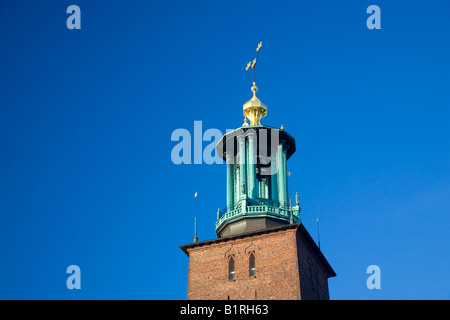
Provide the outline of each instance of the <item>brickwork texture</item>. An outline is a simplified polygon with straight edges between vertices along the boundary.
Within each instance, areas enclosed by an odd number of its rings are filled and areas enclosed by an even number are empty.
[[[329,299],[328,284],[328,278],[335,275],[333,271],[303,226],[299,225],[283,227],[226,238],[215,241],[205,241],[182,248],[189,255],[189,262],[187,296],[187,300],[204,300],[208,299],[221,300],[273,300],[312,299],[316,300]],[[250,254],[255,256],[255,273],[253,277],[250,272]],[[234,259],[234,279],[230,280],[229,260]]]

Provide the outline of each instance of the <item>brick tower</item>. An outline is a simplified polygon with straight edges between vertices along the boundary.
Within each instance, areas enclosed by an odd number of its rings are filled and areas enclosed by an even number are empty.
[[[217,239],[198,242],[195,235],[193,243],[180,246],[189,258],[187,299],[264,299],[286,300],[291,299],[329,299],[328,278],[337,276],[301,222],[299,197],[297,192],[294,207],[291,202],[287,178],[287,160],[296,152],[295,139],[284,130],[261,125],[260,121],[267,113],[267,106],[256,97],[257,88],[254,80],[252,88],[253,96],[243,107],[245,122],[241,127],[224,135],[216,146],[218,154],[226,161],[227,173],[227,206],[222,210],[218,210],[216,228]],[[257,58],[247,65],[247,71],[252,64],[254,76]],[[258,54],[261,47],[261,42],[257,49]]]

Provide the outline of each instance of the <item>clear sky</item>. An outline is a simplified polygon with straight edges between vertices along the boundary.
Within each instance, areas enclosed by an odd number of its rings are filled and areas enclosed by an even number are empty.
[[[226,170],[223,164],[176,165],[171,161],[172,131],[181,127],[193,133],[194,121],[202,121],[203,131],[215,127],[223,132],[243,125],[242,105],[251,97],[252,74],[243,71],[247,62],[255,57],[257,43],[263,41],[257,72],[258,97],[269,106],[263,125],[281,126],[296,139],[297,151],[288,162],[293,192],[300,193],[303,223],[317,241],[316,220],[319,216],[321,249],[338,275],[328,280],[331,299],[449,299],[450,123],[450,2],[446,0],[418,1],[233,1],[104,1],[80,0],[24,1],[2,0],[0,10],[0,299],[186,299],[188,258],[177,246],[193,242],[194,192],[198,192],[198,234],[200,241],[215,238],[216,211],[226,205]],[[81,31],[66,28],[67,6],[74,4],[81,8]],[[374,4],[381,8],[381,30],[368,30],[366,7]],[[68,265],[81,267],[81,290],[68,290],[66,284]],[[366,268],[377,264],[381,270],[381,290],[368,290]]]

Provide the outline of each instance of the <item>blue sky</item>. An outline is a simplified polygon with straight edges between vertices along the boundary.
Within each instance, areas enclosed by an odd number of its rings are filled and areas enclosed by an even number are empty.
[[[177,246],[193,241],[194,192],[198,192],[198,234],[200,241],[215,238],[214,226],[217,209],[226,206],[226,173],[224,165],[174,165],[170,156],[175,143],[170,138],[173,131],[182,127],[193,133],[194,121],[202,121],[203,129],[216,128],[223,132],[243,125],[242,106],[251,96],[252,75],[244,71],[245,64],[254,57],[257,42],[264,41],[257,70],[258,97],[269,106],[263,124],[284,128],[296,138],[297,151],[288,163],[293,191],[300,192],[303,223],[316,240],[316,217],[320,217],[320,247],[338,276],[329,280],[331,299],[450,299],[449,283],[450,137],[450,44],[450,1],[197,1],[6,1],[0,3],[0,299],[186,299],[188,259]],[[66,289],[66,268],[73,263],[81,268],[81,290]],[[81,30],[66,29],[67,7],[74,3],[81,8]],[[367,266],[375,264],[381,268],[381,290],[366,289]],[[381,30],[368,30],[366,7],[374,4],[381,8]]]

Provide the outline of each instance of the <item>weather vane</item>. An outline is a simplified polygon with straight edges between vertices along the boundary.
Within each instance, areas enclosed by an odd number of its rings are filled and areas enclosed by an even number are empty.
[[[256,64],[259,56],[259,52],[262,46],[262,40],[258,45],[256,49],[257,53],[257,57],[252,61],[248,62],[246,69],[247,72],[250,68],[250,66],[253,70],[253,80],[254,84],[256,82],[255,78],[256,78],[255,74]]]

